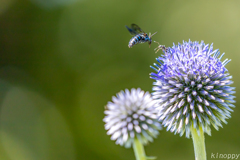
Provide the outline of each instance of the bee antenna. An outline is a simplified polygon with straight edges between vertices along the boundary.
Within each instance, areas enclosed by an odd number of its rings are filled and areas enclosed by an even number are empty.
[[[149,36],[150,38],[158,32],[156,32],[151,35],[151,33],[149,33]]]

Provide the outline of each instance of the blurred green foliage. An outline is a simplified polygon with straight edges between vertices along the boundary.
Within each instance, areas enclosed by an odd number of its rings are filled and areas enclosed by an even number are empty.
[[[126,0],[119,1],[105,0],[101,1],[95,0],[56,1],[36,0],[27,1],[21,0],[0,0],[0,7],[0,110],[0,160],[96,160],[131,160],[135,158],[132,149],[128,149],[115,145],[104,129],[103,117],[104,105],[118,92],[126,88],[130,89],[139,87],[146,91],[151,91],[153,81],[149,77],[149,73],[153,71],[149,66],[153,64],[160,53],[155,54],[153,50],[158,45],[153,43],[150,49],[147,44],[137,45],[130,49],[127,45],[131,37],[124,25],[137,24],[146,32],[158,32],[152,39],[167,46],[186,40],[199,41],[204,40],[205,44],[214,42],[214,49],[219,48],[221,53],[226,52],[225,58],[233,59],[226,67],[232,75],[238,98],[239,83],[240,37],[240,2],[236,0],[228,1],[211,0],[193,1],[164,0],[160,1]],[[145,148],[148,156],[156,156],[160,159],[181,160],[194,159],[192,140],[168,132],[164,129],[156,140]],[[228,125],[223,124],[223,128],[218,131],[212,129],[212,136],[206,136],[206,148],[209,159],[211,153],[240,154],[239,117],[240,110],[237,103]]]

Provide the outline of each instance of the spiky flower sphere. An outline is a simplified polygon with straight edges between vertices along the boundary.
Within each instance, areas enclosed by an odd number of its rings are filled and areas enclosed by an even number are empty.
[[[236,107],[231,103],[235,103],[233,94],[235,92],[233,87],[228,86],[233,83],[230,79],[233,78],[229,74],[225,66],[231,60],[220,61],[224,54],[224,52],[219,58],[220,52],[217,50],[213,50],[213,46],[205,45],[203,41],[201,43],[195,42],[191,42],[190,39],[188,43],[183,41],[183,44],[173,45],[173,47],[165,48],[163,49],[164,55],[157,58],[158,64],[154,64],[155,67],[150,66],[158,73],[151,73],[151,78],[157,80],[154,82],[153,93],[153,98],[158,100],[159,119],[163,121],[162,123],[166,128],[172,132],[178,133],[182,136],[186,130],[186,137],[190,137],[190,127],[192,126],[197,129],[198,133],[200,127],[209,135],[211,135],[210,125],[212,125],[217,131],[219,126],[222,127],[221,122],[227,123],[226,119],[230,118],[230,114],[233,110],[230,108]]]
[[[146,144],[150,141],[153,141],[153,137],[155,138],[159,133],[160,128],[161,130],[161,125],[157,118],[156,101],[154,101],[149,93],[141,90],[140,88],[136,89],[132,88],[131,92],[127,89],[118,93],[116,97],[114,95],[112,98],[112,102],[108,102],[105,112],[106,116],[103,120],[106,124],[105,125],[105,129],[108,130],[107,134],[111,136],[111,140],[116,140],[116,144],[120,144],[121,146],[125,146],[126,148],[130,148],[136,137],[142,144]]]

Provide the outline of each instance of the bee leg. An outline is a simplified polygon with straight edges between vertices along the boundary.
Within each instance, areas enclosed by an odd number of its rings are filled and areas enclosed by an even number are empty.
[[[164,45],[160,45],[159,42],[153,41],[156,43],[158,43],[158,47],[153,50],[156,50],[155,54],[156,53],[160,50],[163,49],[161,50],[165,50],[166,49]]]

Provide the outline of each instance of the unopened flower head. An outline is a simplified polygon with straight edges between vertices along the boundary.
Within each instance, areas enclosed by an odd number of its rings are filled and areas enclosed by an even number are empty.
[[[233,83],[230,79],[233,78],[229,74],[225,66],[230,60],[226,59],[221,62],[224,52],[220,57],[220,52],[217,50],[213,50],[213,46],[205,45],[203,41],[201,43],[195,42],[191,42],[189,39],[189,42],[183,42],[183,44],[173,45],[173,47],[163,49],[164,55],[157,58],[158,64],[153,64],[156,66],[152,68],[158,73],[151,73],[151,78],[157,80],[154,82],[153,93],[153,98],[158,100],[159,119],[163,121],[162,123],[166,128],[172,132],[178,133],[182,136],[186,131],[186,137],[190,137],[190,127],[192,126],[197,129],[199,134],[199,126],[208,134],[211,135],[211,131],[210,127],[211,125],[218,130],[219,126],[222,127],[221,122],[227,123],[226,119],[230,118],[230,112],[233,112],[232,108],[236,107],[231,103],[235,103],[233,94],[235,92],[233,87],[228,86]]]
[[[105,125],[105,129],[108,130],[107,134],[111,136],[111,140],[116,140],[116,144],[120,144],[121,146],[125,146],[126,148],[130,148],[136,137],[143,145],[151,141],[159,134],[159,130],[161,129],[161,125],[157,118],[156,101],[153,100],[150,93],[146,92],[146,93],[139,88],[137,89],[131,89],[131,92],[127,89],[118,93],[116,97],[114,95],[112,98],[112,102],[108,102],[105,112],[106,116],[103,120],[106,124]]]

